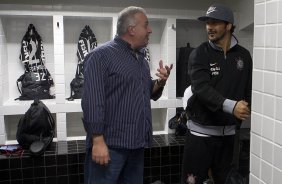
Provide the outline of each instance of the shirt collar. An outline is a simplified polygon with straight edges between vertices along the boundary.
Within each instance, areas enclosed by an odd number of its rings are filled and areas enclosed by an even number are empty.
[[[144,54],[145,52],[145,48],[142,48],[138,50],[133,50],[130,43],[127,42],[118,36],[115,36],[114,40],[118,43],[123,47],[126,49],[129,49],[132,53],[136,53],[141,54],[139,53]]]
[[[237,38],[233,35],[232,34],[231,39],[230,50],[232,48],[238,44],[238,42]],[[209,43],[211,47],[217,50],[220,50],[221,52],[222,48],[221,47],[209,40]]]

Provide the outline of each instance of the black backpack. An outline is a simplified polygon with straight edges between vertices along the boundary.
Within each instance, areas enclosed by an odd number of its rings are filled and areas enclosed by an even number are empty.
[[[36,72],[28,71],[27,71],[22,75],[21,75],[17,81],[17,86],[19,91],[21,95],[17,98],[15,99],[24,100],[47,99],[52,99],[55,97],[51,95],[50,94],[50,87],[54,84],[50,74],[47,69],[41,69]]]
[[[177,111],[175,116],[170,119],[169,122],[169,128],[171,129],[175,129],[175,135],[178,136],[182,136],[186,135],[186,134],[188,130],[187,125],[186,126],[188,118],[184,109],[183,111],[183,108],[179,108],[175,111]]]
[[[41,37],[36,30],[33,24],[30,24],[22,40],[21,45],[21,50],[19,58],[22,63],[24,64],[25,70],[24,74],[19,77],[17,81],[17,86],[21,96],[15,100],[25,100],[46,99],[51,99],[55,97],[50,94],[50,87],[54,85],[53,79],[50,74],[45,65],[45,59],[43,46]]]
[[[82,72],[79,72],[79,63],[77,66],[77,69],[75,77],[71,82],[70,85],[70,92],[71,90],[70,97],[66,99],[70,101],[71,101],[75,99],[81,99],[83,92],[84,78],[84,74],[83,76]]]
[[[70,92],[71,90],[70,97],[66,99],[70,101],[71,101],[75,99],[80,99],[82,98],[83,90],[84,78],[83,65],[85,58],[91,51],[92,50],[97,47],[97,40],[94,33],[93,32],[89,26],[90,25],[86,25],[81,32],[79,37],[77,53],[78,61],[75,78],[71,81],[70,86]]]
[[[17,131],[16,136],[16,138],[19,144],[25,149],[29,149],[31,155],[39,155],[43,154],[45,150],[52,141],[54,137],[55,133],[55,122],[49,110],[42,101],[38,100],[34,100],[27,112],[22,116],[19,122]]]

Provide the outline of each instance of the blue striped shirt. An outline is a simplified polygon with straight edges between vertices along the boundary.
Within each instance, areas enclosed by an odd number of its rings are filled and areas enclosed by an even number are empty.
[[[86,147],[89,148],[92,146],[92,134],[102,134],[106,143],[109,147],[132,149],[146,147],[150,145],[152,137],[152,124],[150,99],[158,100],[162,93],[162,89],[152,96],[154,82],[150,75],[150,71],[148,63],[144,58],[144,52],[140,51],[134,52],[131,48],[130,44],[118,37],[96,48],[90,53],[86,57],[84,65],[84,91],[82,99],[83,120],[84,126],[87,132]]]

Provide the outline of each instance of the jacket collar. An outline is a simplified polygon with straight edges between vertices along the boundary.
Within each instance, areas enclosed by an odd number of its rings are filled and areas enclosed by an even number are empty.
[[[230,49],[234,47],[238,44],[238,42],[237,38],[233,35],[232,34],[231,39]],[[216,50],[222,51],[222,48],[216,44],[209,40],[209,42],[210,46]]]

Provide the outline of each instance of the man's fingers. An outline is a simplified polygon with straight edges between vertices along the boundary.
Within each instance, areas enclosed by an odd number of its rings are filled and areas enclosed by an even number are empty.
[[[93,159],[93,161],[97,163],[97,164],[104,165],[108,164],[109,160],[109,157],[107,156],[104,157],[100,156],[94,156]]]
[[[173,67],[173,64],[170,64],[169,70],[170,68],[170,71]]]
[[[164,68],[163,67],[163,61],[161,60],[160,59],[159,64],[160,69]]]

